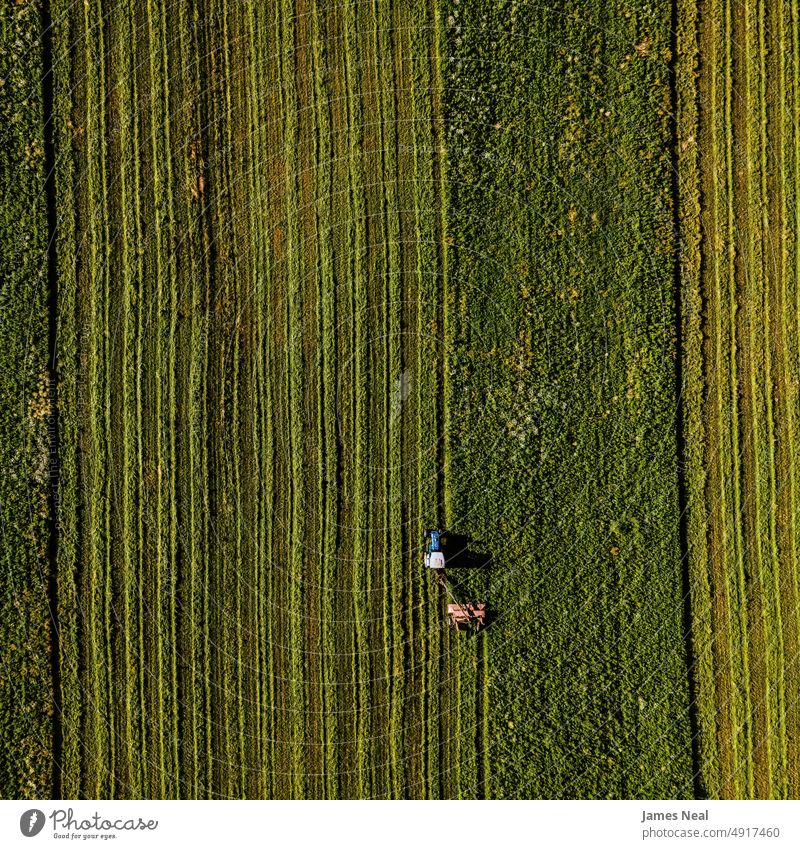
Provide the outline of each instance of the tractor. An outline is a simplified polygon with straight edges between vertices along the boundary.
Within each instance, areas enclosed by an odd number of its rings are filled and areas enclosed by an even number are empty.
[[[447,612],[451,625],[458,631],[462,625],[473,628],[478,631],[484,626],[487,613],[487,608],[485,602],[468,602],[462,603],[457,601],[445,575],[445,553],[443,549],[447,531],[436,529],[427,529],[426,533],[424,563],[426,569],[434,570],[437,582],[451,600],[447,605]]]
[[[426,531],[425,567],[429,569],[443,570],[445,566],[445,558],[442,549],[442,537],[445,532],[437,529],[431,529]]]

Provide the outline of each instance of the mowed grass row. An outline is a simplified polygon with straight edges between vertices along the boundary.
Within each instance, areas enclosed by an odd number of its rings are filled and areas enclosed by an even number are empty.
[[[686,797],[692,794],[690,707],[684,637],[678,503],[671,174],[670,170],[669,10],[657,4],[586,4],[445,3],[444,96],[447,122],[448,232],[448,425],[452,525],[492,561],[490,569],[462,573],[458,593],[489,600],[494,621],[460,661],[474,668],[486,723],[461,723],[489,767],[479,789],[491,797]]]
[[[50,439],[54,409],[48,365],[47,203],[44,189],[46,168],[42,77],[41,4],[5,4],[0,12],[0,118],[3,124],[0,143],[0,172],[3,176],[2,212],[0,216],[0,489],[0,537],[3,553],[0,617],[0,798],[46,797],[51,789],[53,748],[52,721],[54,697],[50,665],[51,625],[48,607],[47,524],[51,468]]]
[[[210,0],[200,5],[54,3],[60,365],[62,369],[62,488],[58,566],[63,686],[63,792],[64,796],[374,797],[474,795],[475,787],[476,676],[457,668],[461,642],[441,628],[442,600],[421,568],[422,528],[445,520],[444,369],[443,127],[437,45],[440,16],[435,4],[277,2],[246,8]]]
[[[798,190],[798,138],[793,116],[797,107],[800,40],[796,10],[776,4],[713,1],[680,4],[678,151],[682,221],[682,268],[685,418],[689,499],[688,534],[702,790],[713,797],[796,797],[800,791],[798,768],[798,605],[797,464],[798,271],[797,216]]]

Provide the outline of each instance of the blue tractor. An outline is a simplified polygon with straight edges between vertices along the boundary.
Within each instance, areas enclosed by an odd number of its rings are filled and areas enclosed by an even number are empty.
[[[445,566],[445,558],[442,549],[442,537],[445,532],[438,529],[428,529],[426,533],[425,567],[430,569],[443,570]]]

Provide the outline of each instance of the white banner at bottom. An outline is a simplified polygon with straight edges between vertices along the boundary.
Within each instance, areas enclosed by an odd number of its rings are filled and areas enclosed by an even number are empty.
[[[700,849],[715,847],[755,847],[771,849],[800,846],[800,801],[682,801],[455,801],[429,802],[351,801],[0,801],[0,847],[104,844],[119,847],[154,849],[162,847],[279,847],[346,846],[350,849],[426,849],[430,846],[533,847],[653,847],[677,846]]]

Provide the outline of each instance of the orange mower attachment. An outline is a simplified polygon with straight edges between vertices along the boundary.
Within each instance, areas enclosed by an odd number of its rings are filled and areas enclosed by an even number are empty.
[[[486,608],[486,603],[448,603],[447,610],[452,625],[457,629],[462,625],[474,626],[477,631],[485,624]]]

